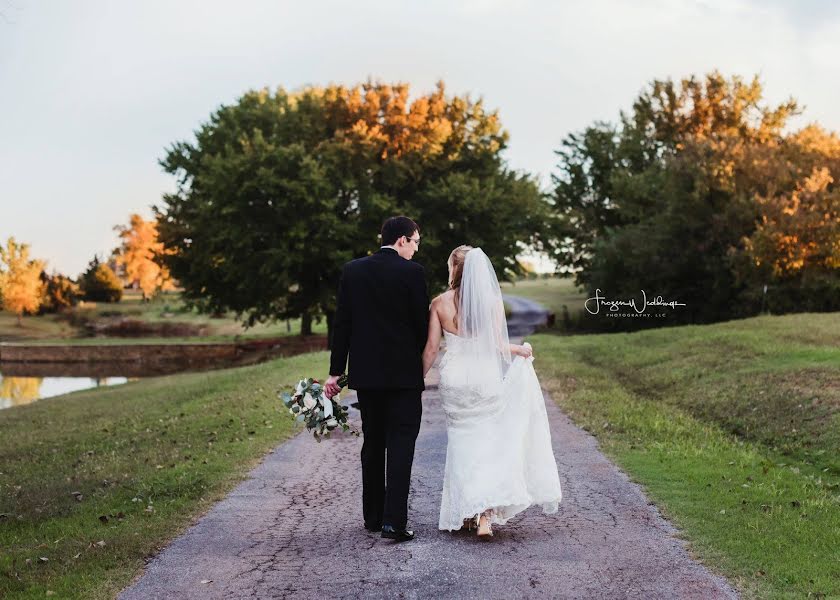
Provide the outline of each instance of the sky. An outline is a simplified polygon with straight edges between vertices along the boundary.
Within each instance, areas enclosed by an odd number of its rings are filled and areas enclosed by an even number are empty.
[[[173,142],[192,139],[192,132],[221,105],[234,103],[247,89],[362,83],[368,79],[409,83],[414,93],[428,93],[441,78],[450,93],[482,98],[489,109],[497,109],[511,140],[505,154],[509,167],[534,173],[548,186],[562,138],[599,120],[614,122],[651,80],[703,74],[718,68],[725,76],[760,77],[768,103],[779,103],[794,96],[805,110],[792,124],[798,128],[814,121],[840,132],[840,3],[823,0],[661,0],[517,1],[513,0],[339,1],[167,1],[0,0],[0,243],[10,236],[30,245],[32,256],[47,260],[47,270],[77,277],[95,253],[107,256],[118,243],[113,226],[127,223],[132,211],[150,218],[163,193],[174,190],[174,177],[164,173],[157,162]]]

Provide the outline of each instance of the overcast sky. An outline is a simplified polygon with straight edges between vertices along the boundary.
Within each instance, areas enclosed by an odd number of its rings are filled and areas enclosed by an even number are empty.
[[[75,277],[96,252],[107,254],[116,244],[113,225],[127,222],[131,211],[151,218],[151,207],[174,182],[156,163],[170,143],[184,139],[221,104],[231,103],[247,89],[281,85],[290,90],[305,84],[358,83],[370,77],[387,82],[407,81],[415,92],[429,92],[442,77],[450,93],[469,93],[498,111],[511,138],[506,158],[512,167],[538,173],[547,183],[561,139],[597,120],[616,120],[650,79],[703,74],[717,67],[726,75],[761,76],[769,101],[780,102],[792,95],[806,107],[797,127],[816,120],[828,128],[840,131],[840,4],[827,1],[661,0],[562,2],[501,0],[281,2],[156,1],[0,0],[0,242],[13,235],[53,269]]]

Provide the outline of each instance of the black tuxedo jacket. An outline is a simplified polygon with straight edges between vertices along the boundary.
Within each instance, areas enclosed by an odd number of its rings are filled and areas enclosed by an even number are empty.
[[[420,264],[404,259],[393,249],[383,248],[372,255],[351,261],[344,265],[339,285],[337,307],[334,320],[330,367],[330,375],[343,374],[349,356],[349,387],[353,389],[425,389],[422,368],[422,353],[426,343],[429,314],[429,300],[424,269]]]

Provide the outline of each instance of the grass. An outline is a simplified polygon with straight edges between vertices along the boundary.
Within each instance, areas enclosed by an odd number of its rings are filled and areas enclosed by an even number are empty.
[[[0,411],[0,595],[4,598],[42,598],[50,592],[61,598],[113,598],[144,564],[144,559],[185,529],[194,518],[220,499],[250,471],[267,451],[295,432],[276,394],[277,388],[289,386],[301,377],[323,372],[329,356],[320,352],[233,369],[150,378],[117,386],[82,391]]]
[[[513,283],[506,282],[501,284],[503,293],[526,298],[536,301],[544,306],[559,317],[562,313],[565,305],[569,313],[575,313],[582,310],[586,296],[585,291],[576,288],[572,279],[553,277],[538,279],[523,279]]]
[[[229,313],[217,319],[185,308],[179,292],[163,292],[150,302],[143,302],[140,293],[127,290],[119,303],[85,303],[73,308],[70,315],[28,315],[23,317],[23,326],[18,326],[16,316],[8,311],[0,311],[0,342],[25,342],[40,341],[48,343],[69,343],[85,340],[100,343],[110,339],[120,343],[144,342],[166,340],[179,342],[200,340],[209,341],[225,341],[233,338],[250,339],[300,334],[300,319],[279,322],[258,324],[247,329]],[[119,337],[108,338],[104,337],[90,338],[84,329],[71,323],[67,318],[71,317],[76,321],[113,321],[121,318],[132,319],[155,324],[170,323],[181,323],[202,331],[201,335],[160,338],[141,337],[137,338]],[[326,322],[313,323],[313,333],[326,333]]]
[[[644,488],[663,513],[683,530],[695,555],[735,583],[747,598],[840,598],[840,324],[840,313],[761,317],[702,326],[672,327],[627,334],[576,336],[538,335],[528,339],[534,345],[541,381],[570,417],[597,437],[602,450]]]

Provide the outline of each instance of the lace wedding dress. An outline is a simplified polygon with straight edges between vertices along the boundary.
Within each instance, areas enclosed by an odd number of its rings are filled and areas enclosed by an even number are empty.
[[[439,364],[440,381],[439,388],[447,423],[448,441],[439,525],[439,529],[453,531],[461,528],[465,519],[474,517],[487,510],[493,510],[489,522],[502,524],[532,505],[540,506],[544,513],[556,513],[562,495],[542,391],[532,364],[534,359],[518,356],[510,361],[506,324],[497,280],[488,259],[478,247],[467,252],[461,287],[459,336],[445,330],[446,351]]]

